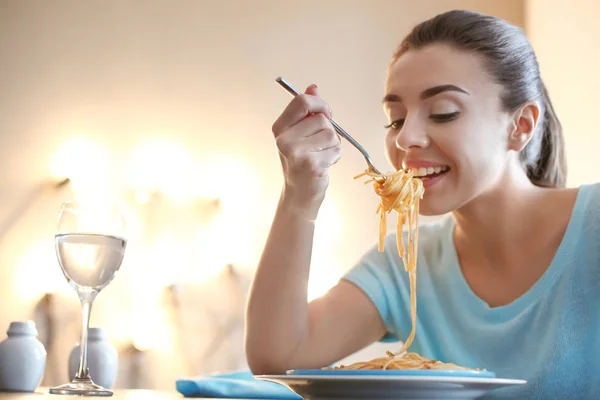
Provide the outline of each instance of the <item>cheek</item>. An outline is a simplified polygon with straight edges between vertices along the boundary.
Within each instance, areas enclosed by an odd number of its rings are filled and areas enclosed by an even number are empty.
[[[499,152],[501,147],[498,138],[497,127],[492,125],[483,118],[470,118],[466,116],[456,123],[446,127],[436,136],[436,142],[437,146],[452,163],[456,164],[455,167],[460,170],[468,170],[463,172],[475,172],[480,170],[488,164],[493,154]]]
[[[447,163],[454,170],[460,169],[466,151],[468,151],[468,141],[464,134],[465,132],[465,127],[461,124],[457,123],[450,125],[442,126],[432,129],[430,134],[431,146],[440,157],[438,160]]]
[[[397,148],[396,143],[396,136],[395,132],[390,131],[385,138],[385,152],[389,163],[396,169],[401,169],[401,164],[402,152]]]
[[[501,134],[496,125],[491,124],[487,124],[483,121],[480,122],[465,132],[465,139],[463,143],[463,161],[464,167],[468,169],[475,180],[480,179],[488,179],[490,174],[492,174],[499,169],[506,152],[506,148],[501,139]]]
[[[426,215],[441,215],[462,207],[493,184],[505,168],[507,148],[506,138],[503,134],[502,124],[496,122],[492,117],[486,118],[482,114],[479,118],[471,119],[465,119],[455,124],[438,129],[432,129],[431,137],[432,143],[439,153],[452,169],[450,179],[442,186],[438,186],[436,190],[431,192],[431,196],[427,197],[427,189],[421,208],[421,214]]]
[[[452,179],[452,185],[456,188],[457,203],[470,199],[485,190],[496,179],[503,169],[503,165],[506,153],[502,140],[502,136],[497,125],[486,121],[482,117],[457,126],[459,130],[450,135],[456,140],[446,140],[440,146],[453,164],[454,172]]]
[[[485,137],[487,128],[478,121],[468,121],[471,123],[459,123],[447,126],[437,131],[432,139],[436,148],[443,160],[449,164],[451,171],[447,181],[432,192],[429,198],[426,190],[421,212],[425,215],[442,215],[461,207],[483,189],[482,185],[490,179],[490,172],[496,168],[495,161],[490,163],[490,151],[494,146],[492,141]]]

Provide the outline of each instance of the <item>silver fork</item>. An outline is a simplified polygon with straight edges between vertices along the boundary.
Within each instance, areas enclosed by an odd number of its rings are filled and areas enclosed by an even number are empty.
[[[381,176],[382,179],[385,179],[381,173],[374,165],[369,155],[365,149],[351,136],[335,122],[331,119],[328,119],[333,126],[336,131],[349,142],[362,154],[366,161],[371,171]],[[295,89],[281,77],[277,77],[275,82],[279,83],[286,91],[288,91],[293,97],[301,94]]]

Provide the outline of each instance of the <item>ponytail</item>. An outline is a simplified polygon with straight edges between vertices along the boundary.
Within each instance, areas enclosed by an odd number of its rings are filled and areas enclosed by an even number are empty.
[[[564,188],[566,184],[567,170],[563,132],[561,124],[554,110],[547,90],[543,82],[540,82],[541,86],[542,102],[542,108],[544,112],[541,131],[537,133],[527,147],[522,153],[522,161],[526,169],[529,178],[536,186],[558,188]],[[536,139],[536,135],[542,136]]]

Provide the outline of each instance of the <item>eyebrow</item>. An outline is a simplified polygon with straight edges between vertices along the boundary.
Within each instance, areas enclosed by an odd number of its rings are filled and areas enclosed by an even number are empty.
[[[459,87],[454,85],[449,84],[447,85],[441,85],[432,87],[425,90],[420,94],[420,99],[424,100],[446,91],[455,91],[463,93],[469,95],[467,91]],[[401,102],[402,100],[399,95],[391,94],[387,94],[383,99],[382,103],[391,102]]]

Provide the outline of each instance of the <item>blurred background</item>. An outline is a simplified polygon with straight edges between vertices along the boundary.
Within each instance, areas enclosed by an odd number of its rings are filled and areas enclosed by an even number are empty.
[[[566,133],[570,187],[597,181],[600,175],[595,170],[599,137],[594,120],[600,87],[599,26],[593,17],[600,14],[600,3],[593,0],[454,0],[305,0],[299,3],[287,0],[109,0],[69,1],[0,0],[0,341],[11,321],[34,319],[49,354],[43,386],[67,382],[67,356],[80,334],[80,305],[75,293],[65,280],[57,263],[53,242],[59,205],[66,199],[118,200],[127,210],[129,244],[120,273],[95,301],[90,325],[107,329],[121,359],[116,388],[173,389],[176,377],[247,368],[243,350],[244,305],[248,287],[261,252],[282,185],[282,174],[270,127],[291,98],[273,81],[279,74],[300,90],[315,82],[334,110],[334,119],[361,142],[373,156],[376,165],[386,165],[382,144],[386,120],[380,105],[387,63],[397,44],[413,25],[440,12],[456,8],[470,9],[501,17],[524,28],[537,52],[545,80]],[[331,172],[331,186],[318,220],[309,292],[310,299],[323,294],[377,240],[376,197],[369,188],[351,178],[366,168],[360,154],[343,142],[344,156]],[[391,345],[376,344],[353,356],[362,359],[378,356]]]

